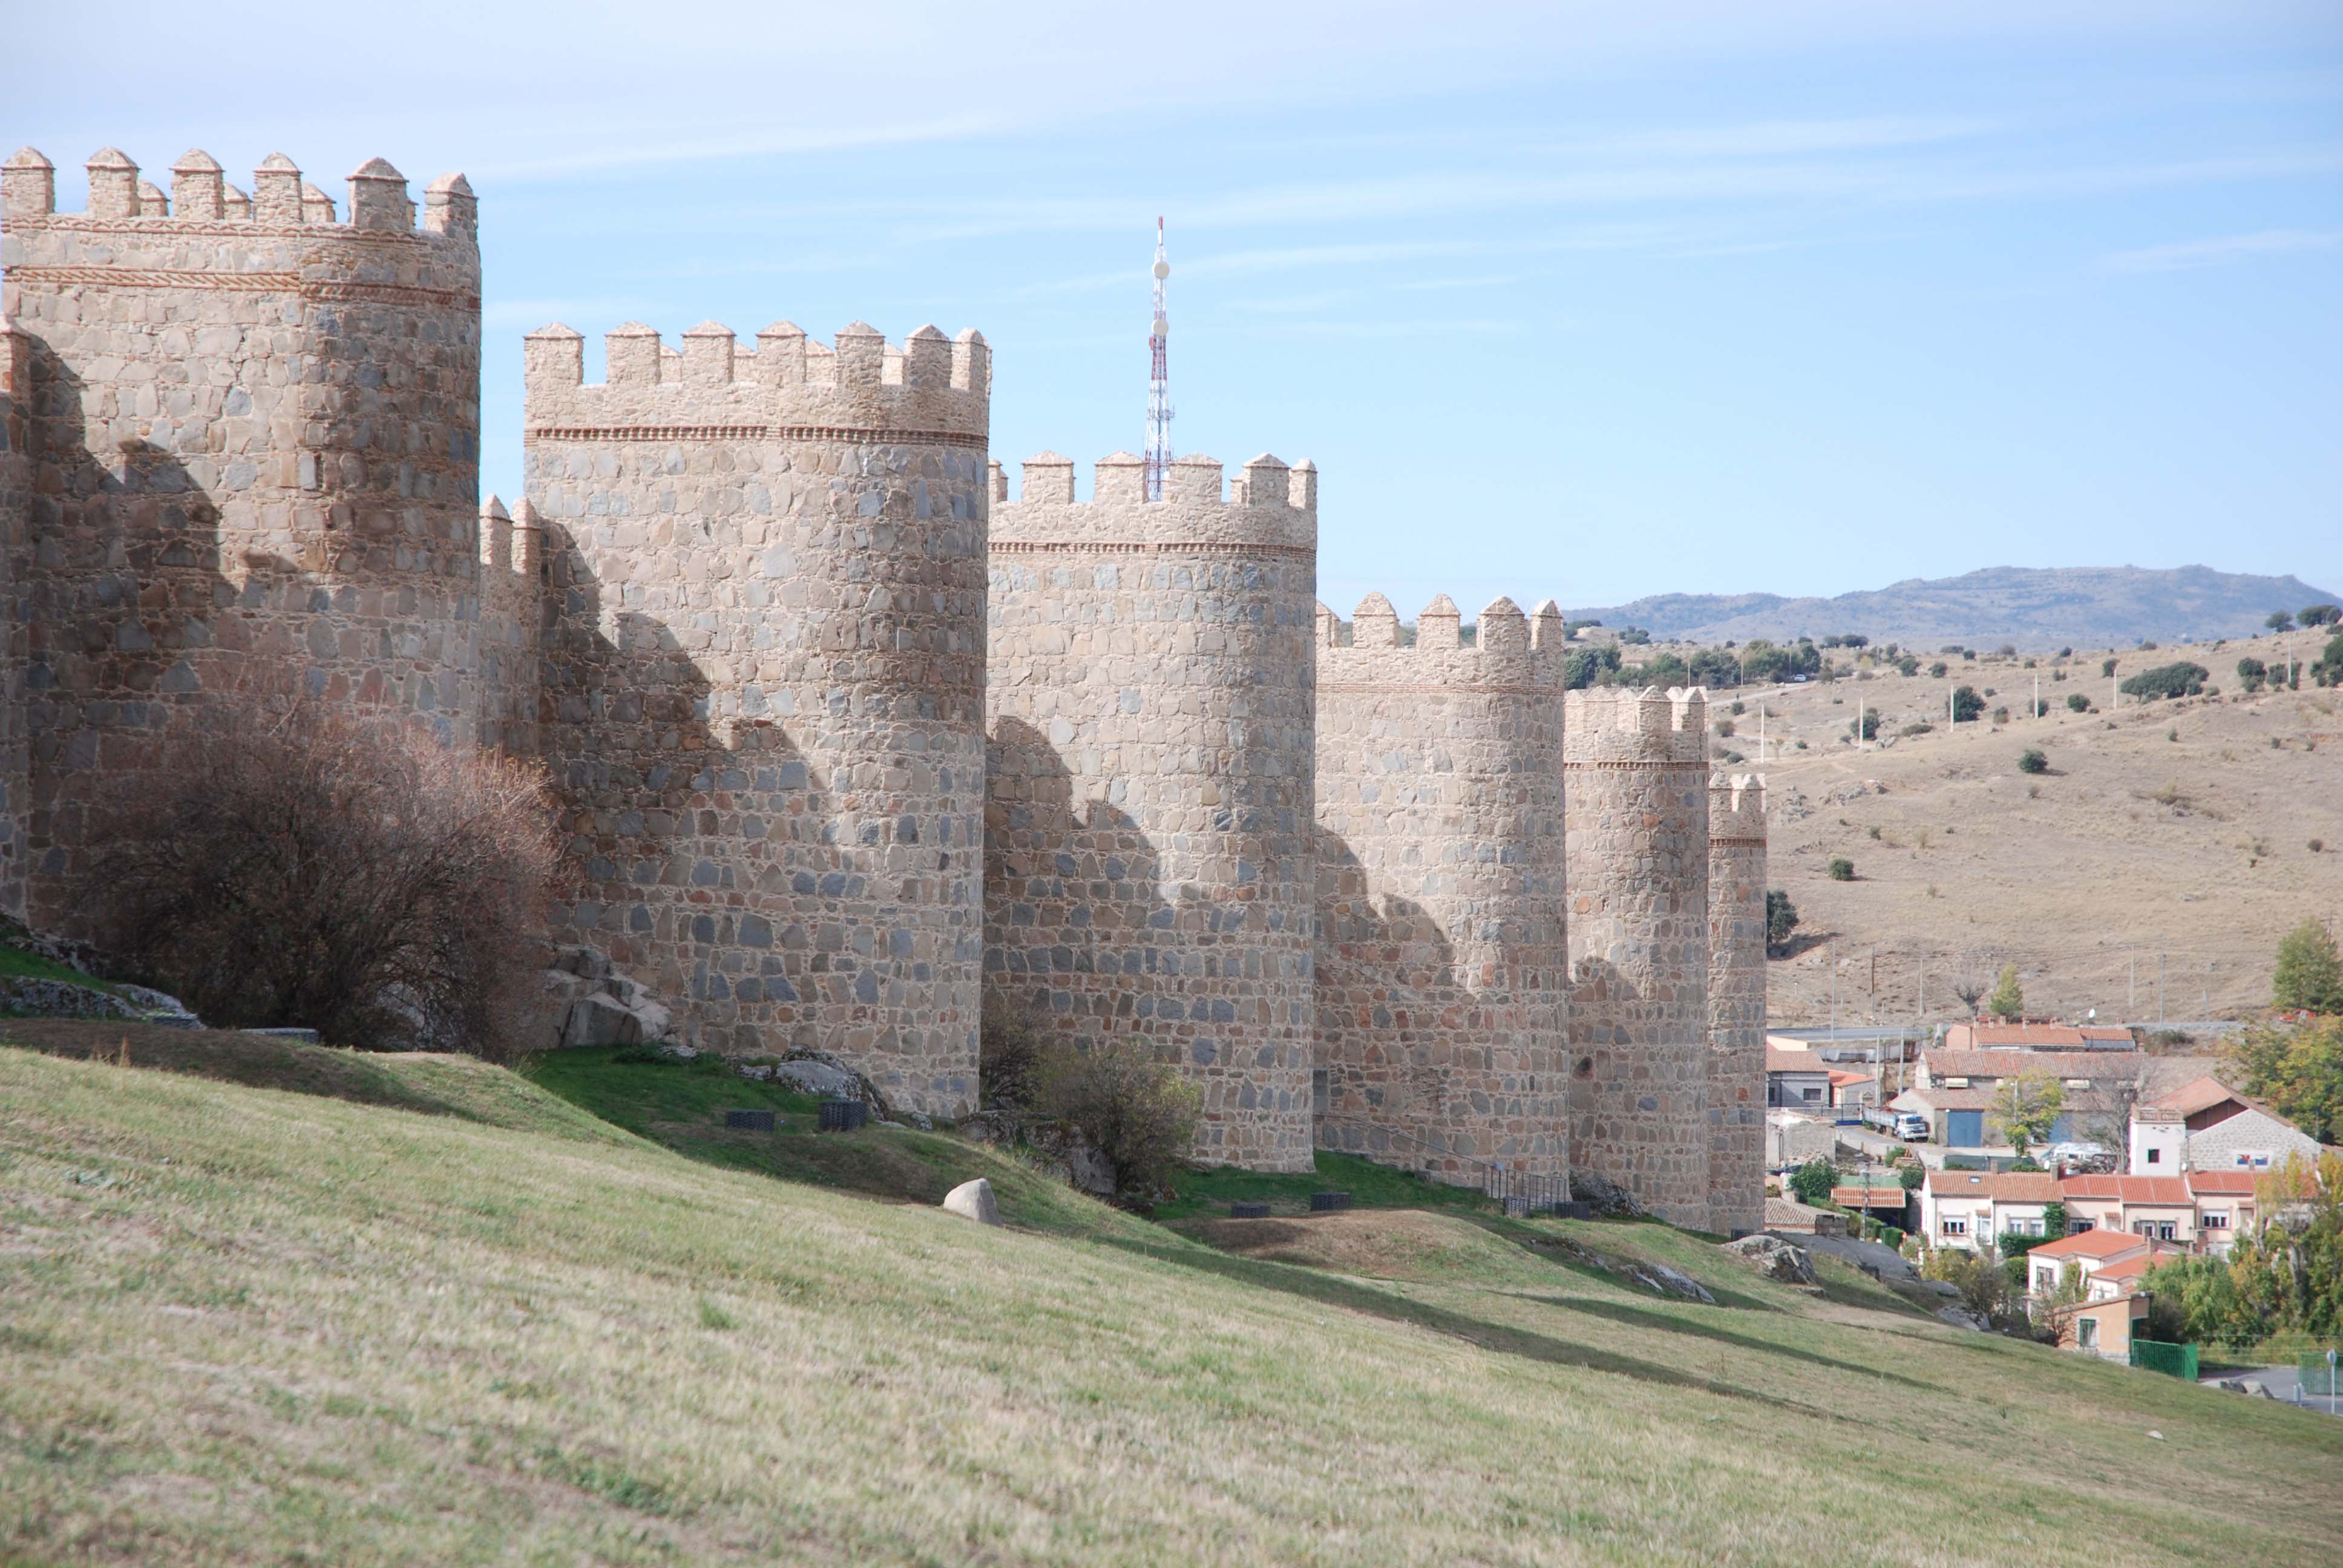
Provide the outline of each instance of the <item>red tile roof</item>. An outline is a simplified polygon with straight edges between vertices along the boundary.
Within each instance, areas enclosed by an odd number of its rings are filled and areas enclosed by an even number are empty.
[[[2057,1184],[2059,1198],[2115,1201],[2128,1204],[2188,1207],[2193,1201],[2187,1178],[2177,1176],[2085,1175],[2066,1177]]]
[[[2028,1251],[2029,1258],[2090,1258],[2103,1261],[2122,1258],[2137,1250],[2144,1253],[2151,1248],[2147,1239],[2125,1232],[2109,1230],[2093,1229],[2039,1244]]]
[[[2077,1026],[2033,1023],[2029,1024],[1978,1024],[1954,1027],[1965,1030],[1966,1041],[1971,1048],[2009,1047],[2032,1048],[2078,1046],[2087,1040],[2129,1041],[2133,1037],[2128,1030],[2106,1026]]]
[[[2188,1172],[2185,1178],[2191,1191],[2202,1195],[2251,1197],[2255,1191],[2258,1173],[2251,1171],[2225,1170],[2221,1171],[2197,1171]]]
[[[2206,1075],[2156,1097],[2153,1109],[2184,1118],[2233,1100],[2241,1105],[2247,1103],[2243,1097],[2213,1077]]]
[[[1769,1072],[1788,1071],[1826,1074],[1831,1070],[1828,1063],[1823,1060],[1818,1053],[1809,1050],[1786,1050],[1769,1046],[1766,1050],[1766,1068]]]
[[[2094,1272],[2093,1281],[2120,1283],[2137,1281],[2153,1268],[2168,1261],[2178,1254],[2151,1249],[2131,1257],[2127,1257],[2101,1267]]]
[[[1898,1186],[1867,1188],[1838,1186],[1832,1190],[1832,1201],[1844,1208],[1882,1208],[1905,1206],[1907,1195],[1904,1189]]]
[[[2116,1052],[2000,1050],[1931,1050],[1922,1055],[1931,1077],[1957,1076],[2005,1078],[2029,1072],[2076,1078],[2108,1077],[2139,1070],[2140,1057]]]
[[[1930,1170],[1926,1177],[1926,1191],[1939,1199],[1959,1197],[1985,1198],[2002,1202],[2047,1202],[2059,1196],[2056,1178],[2046,1172],[1989,1172]]]

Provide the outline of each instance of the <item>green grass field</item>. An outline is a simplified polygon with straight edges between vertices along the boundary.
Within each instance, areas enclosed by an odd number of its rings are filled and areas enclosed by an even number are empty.
[[[1249,1222],[1211,1219],[1229,1178],[1201,1181],[1178,1230],[1103,1208],[992,1151],[914,1131],[727,1136],[715,1111],[758,1101],[756,1085],[583,1057],[539,1063],[536,1080],[446,1057],[367,1058],[266,1041],[266,1065],[225,1036],[181,1036],[183,1060],[135,1038],[131,1070],[82,1059],[63,1030],[28,1040],[0,1051],[0,1561],[9,1563],[2329,1563],[2343,1558],[2343,1422],[1935,1324],[1853,1275],[1816,1300],[1742,1273],[1706,1241],[1658,1226],[1510,1221],[1460,1201]],[[1655,1296],[1586,1262],[1585,1252],[1668,1261],[1719,1291],[1715,1307]],[[985,1231],[932,1208],[936,1184],[981,1172],[999,1185],[1012,1228]]]

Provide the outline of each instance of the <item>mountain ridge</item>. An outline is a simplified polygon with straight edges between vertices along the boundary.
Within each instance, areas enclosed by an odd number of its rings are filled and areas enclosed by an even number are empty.
[[[1915,643],[1952,640],[1973,644],[2112,646],[2141,640],[2203,640],[2255,635],[2273,609],[2293,612],[2318,603],[2343,603],[2343,598],[2289,576],[2228,573],[2196,564],[2175,568],[1992,567],[1942,579],[1907,578],[1876,588],[1828,597],[1766,594],[1654,594],[1623,605],[1571,609],[1571,618],[1643,628],[1659,638],[1714,641],[1859,633],[1874,639]]]

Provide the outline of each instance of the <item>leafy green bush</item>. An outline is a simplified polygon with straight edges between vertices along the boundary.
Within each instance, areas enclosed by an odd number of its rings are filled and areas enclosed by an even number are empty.
[[[2090,699],[2081,692],[2068,695],[2066,704],[2071,711],[2080,713],[2089,711],[2091,707]]]
[[[1869,742],[1877,738],[1881,718],[1875,710],[1869,710],[1861,715],[1859,719],[1849,722],[1848,730],[1851,738]]]
[[[2017,764],[2018,769],[2022,773],[2036,775],[2048,773],[2048,759],[2046,753],[2038,749],[2026,749],[2022,752]]]
[[[2268,668],[2264,661],[2249,657],[2238,659],[2236,668],[2242,687],[2248,694],[2259,691],[2267,682]]]
[[[2112,657],[2102,661],[2100,673],[2102,678],[2111,678],[2116,674],[2118,661]]]
[[[1931,664],[1928,670],[1929,676],[1933,678],[1944,678],[1948,672],[1948,666],[1941,659]]]
[[[1906,655],[1896,660],[1896,668],[1900,675],[1906,677],[1916,676],[1919,668],[1919,660],[1915,657]]]
[[[2338,632],[2325,647],[2318,660],[2310,667],[2315,684],[2323,687],[2343,684],[2343,632]]]
[[[1766,895],[1766,941],[1770,950],[1777,950],[1787,942],[1800,918],[1787,894],[1780,890],[1769,890]]]
[[[1986,706],[1984,699],[1973,686],[1963,685],[1956,689],[1952,699],[1953,720],[1956,724],[1975,722],[1984,714]]]
[[[1834,858],[1829,861],[1827,875],[1835,881],[1850,882],[1855,879],[1855,867],[1851,859],[1845,858]]]
[[[2307,628],[2343,622],[2343,607],[2328,604],[2308,607],[2297,613],[2297,618],[2301,626]]]
[[[1898,1170],[1899,1183],[1907,1192],[1917,1191],[1925,1184],[1926,1175],[1925,1167],[1916,1163],[1904,1166]]]
[[[1810,1206],[1818,1206],[1827,1201],[1837,1179],[1837,1171],[1831,1161],[1818,1157],[1798,1167],[1789,1178],[1790,1189],[1799,1201]]]
[[[2124,693],[2147,700],[2200,694],[2210,672],[2204,667],[2190,661],[2183,660],[2146,670],[2123,682],[2119,689]]]

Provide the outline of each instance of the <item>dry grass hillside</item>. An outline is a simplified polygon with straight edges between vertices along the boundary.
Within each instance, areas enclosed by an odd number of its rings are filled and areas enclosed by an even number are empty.
[[[889,1128],[762,1137],[864,1152],[860,1174],[936,1162],[995,1181],[1010,1227],[991,1231],[817,1167],[719,1142],[723,1121],[683,1071],[658,1114],[694,1123],[696,1158],[596,1121],[535,1083],[471,1061],[276,1048],[213,1073],[235,1040],[131,1040],[133,1068],[89,1060],[55,1030],[0,1048],[0,1563],[2333,1563],[2343,1550],[2330,1485],[2343,1459],[2343,1422],[1944,1324],[1829,1260],[1818,1295],[1755,1278],[1704,1240],[1654,1224],[1511,1220],[1480,1209],[1155,1224],[1093,1203],[1005,1157],[951,1138]],[[1700,1278],[1714,1303],[1654,1293],[1626,1276],[1661,1263]]]
[[[1897,1021],[1923,1015],[1936,1019],[1959,1014],[1956,983],[1987,984],[2003,962],[2017,963],[2030,1010],[2134,1021],[2157,1020],[2159,962],[2166,1020],[2219,1018],[2268,1003],[2269,970],[2278,937],[2308,914],[2343,924],[2343,689],[2243,695],[2234,671],[2240,657],[2316,658],[2323,633],[2147,650],[2078,650],[2068,659],[1923,655],[1921,673],[1713,694],[1712,720],[1731,719],[1735,733],[1715,742],[1769,778],[1770,884],[1789,893],[1802,918],[1795,952],[1771,965],[1770,1007],[1776,1023],[1815,1023],[1839,1022]],[[2211,669],[2218,695],[2109,708],[2110,682],[2098,672],[2105,657],[2119,658],[2119,677],[2185,657]],[[1963,682],[1991,692],[1986,719],[1946,729],[1946,690]],[[1881,714],[1880,742],[1858,751],[1848,739],[1858,708]],[[2017,764],[2029,747],[2046,752],[2049,772],[2029,777]],[[2024,717],[2037,675],[2049,716]],[[1851,859],[1857,879],[1830,880],[1832,859]],[[2088,714],[2067,709],[2076,692],[2094,704]],[[1765,763],[1759,768],[1760,699],[1765,709]],[[1989,710],[2006,705],[2010,721],[1994,724]],[[1943,658],[1947,678],[1926,674]]]

